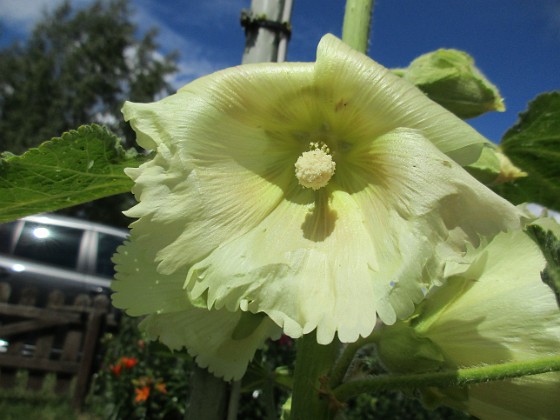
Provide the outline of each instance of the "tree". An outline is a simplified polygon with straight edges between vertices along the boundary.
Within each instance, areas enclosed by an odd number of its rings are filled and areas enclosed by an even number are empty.
[[[152,29],[138,39],[136,26],[131,20],[131,9],[129,0],[98,0],[88,7],[75,11],[67,0],[50,12],[45,14],[34,30],[25,44],[17,43],[0,51],[0,151],[4,150],[19,153],[63,132],[87,123],[96,122],[102,123],[127,140],[127,146],[132,145],[132,134],[122,122],[120,109],[124,100],[147,102],[153,100],[156,95],[170,92],[168,77],[177,70],[177,53],[162,55],[157,52],[158,46],[156,42],[157,30]]]

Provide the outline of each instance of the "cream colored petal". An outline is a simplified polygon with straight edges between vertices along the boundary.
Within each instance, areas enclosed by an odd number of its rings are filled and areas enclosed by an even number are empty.
[[[139,238],[133,235],[119,248],[113,258],[116,272],[115,279],[111,285],[113,290],[112,301],[114,306],[125,311],[128,315],[137,316],[155,313],[182,311],[186,306],[190,306],[186,291],[183,290],[183,286],[186,269],[169,276],[162,275],[156,271],[155,256],[157,248],[153,247],[152,241],[148,238]]]
[[[351,342],[370,333],[375,324],[376,312],[386,324],[413,313],[414,303],[423,299],[423,288],[430,286],[426,273],[443,269],[443,260],[436,254],[440,246],[463,251],[465,238],[478,242],[478,234],[494,235],[501,229],[519,226],[519,215],[517,209],[479,183],[415,130],[396,130],[375,140],[370,147],[354,151],[359,155],[347,158],[348,165],[336,173],[328,187],[313,193],[296,185],[283,201],[257,226],[244,235],[221,245],[206,258],[192,266],[186,283],[192,297],[198,298],[208,289],[208,307],[249,310],[266,313],[293,338],[317,328],[318,343],[329,343],[337,332],[340,341]],[[463,235],[449,235],[448,229],[459,230]],[[440,220],[443,212],[445,221],[453,225],[448,226]],[[481,220],[479,216],[488,212],[487,220]],[[457,236],[458,242],[451,241]]]
[[[429,225],[431,234],[444,237],[453,232],[461,235],[450,235],[449,242],[455,240],[458,247],[466,237],[470,243],[478,245],[480,236],[492,237],[501,231],[519,227],[522,212],[505,200],[477,181],[452,160],[438,150],[424,135],[421,131],[406,129],[397,129],[376,139],[369,144],[364,144],[353,149],[346,159],[347,165],[337,168],[336,181],[340,183],[342,188],[352,193],[362,209],[376,209],[382,202],[388,210],[396,213],[404,221]],[[372,210],[370,217],[380,217]]]
[[[183,287],[186,270],[179,271],[167,276],[156,272],[155,251],[148,238],[133,237],[118,249],[114,258],[117,274],[111,286],[115,292],[112,296],[113,304],[133,316],[150,314],[140,325],[152,339],[159,339],[173,351],[186,347],[191,355],[196,357],[197,364],[218,376],[227,379],[240,379],[257,349],[261,347],[268,338],[277,338],[282,330],[263,314],[255,315],[239,311],[235,312],[200,309],[191,304]],[[249,322],[248,328],[240,330],[241,320],[253,316],[257,322]]]
[[[211,373],[226,380],[238,380],[242,378],[256,350],[262,347],[268,338],[277,339],[281,334],[281,329],[267,317],[263,317],[255,328],[242,337],[236,338],[235,332],[243,315],[242,311],[232,312],[225,310],[208,310],[187,306],[183,311],[151,315],[141,322],[140,328],[146,332],[151,339],[158,339],[172,350],[178,350],[185,347],[195,359],[198,365],[203,368],[207,368]]]
[[[360,210],[344,192],[334,192],[330,198],[324,197],[313,207],[309,192],[300,189],[293,192],[260,224],[245,235],[218,248],[207,258],[193,266],[189,274],[188,283],[192,296],[199,296],[208,288],[208,305],[220,308],[224,306],[231,310],[239,307],[256,312],[263,311],[282,327],[287,335],[298,337],[317,328],[318,343],[330,343],[337,331],[342,341],[355,341],[359,335],[369,335],[375,324],[377,295],[375,288],[381,288],[370,281],[373,251],[372,245],[363,228]],[[327,207],[325,200],[331,201]]]
[[[477,249],[469,249],[463,266],[455,265],[450,278],[439,288],[432,290],[411,318],[395,327],[385,327],[381,330],[380,347],[386,365],[401,373],[407,373],[401,368],[407,366],[414,371],[426,361],[424,349],[427,340],[438,348],[448,368],[477,366],[538,359],[557,353],[560,345],[560,318],[554,293],[541,281],[541,273],[545,266],[545,259],[536,244],[520,229],[499,234]],[[443,388],[434,392],[443,403],[470,413],[480,419],[555,419],[560,417],[560,406],[555,403],[560,393],[560,374],[556,372],[472,385],[462,389],[459,397],[456,389]],[[405,353],[418,357],[417,363],[396,352],[387,351],[391,345],[406,345]],[[415,339],[403,341],[399,339],[399,332],[409,328],[415,330],[409,335]],[[426,390],[429,400],[433,401],[434,389]],[[429,358],[429,369],[433,369],[439,361],[436,356],[434,364]]]
[[[154,139],[158,134],[159,122],[155,122],[161,114],[173,114],[173,122],[163,119],[166,125],[158,145],[158,153],[154,159],[138,168],[127,172],[135,181],[134,192],[140,203],[126,214],[130,216],[144,218],[132,226],[137,236],[153,232],[161,232],[160,238],[167,242],[159,244],[161,250],[158,256],[161,272],[169,273],[182,268],[201,258],[220,243],[241,234],[260,222],[278,203],[283,197],[284,191],[293,180],[293,155],[293,141],[287,140],[284,145],[275,144],[262,129],[242,122],[217,110],[217,104],[207,102],[212,98],[198,98],[183,109],[189,95],[184,92],[165,99],[153,105],[155,109],[148,112],[144,105],[128,104],[125,108],[127,116],[137,131]],[[236,104],[232,98],[230,105],[234,109]],[[177,132],[172,131],[174,123]]]
[[[541,281],[540,274],[545,265],[545,260],[536,244],[522,231],[499,234],[481,253],[480,258],[484,257],[484,265],[482,275],[451,305],[447,308],[429,328],[429,337],[444,349],[449,358],[458,364],[466,366],[483,361],[487,363],[497,363],[509,360],[523,360],[555,351],[560,342],[560,318],[555,297],[550,288]]]
[[[354,50],[332,35],[325,35],[318,46],[315,68],[315,84],[317,90],[328,92],[327,100],[331,113],[337,114],[342,131],[348,133],[349,137],[365,137],[371,139],[397,128],[409,128],[421,130],[425,136],[442,151],[463,166],[473,163],[479,158],[483,145],[491,143],[463,121],[428,98],[421,91],[405,80],[390,73],[387,69],[360,53]]]
[[[560,419],[560,405],[558,401],[560,394],[560,373],[556,372],[539,375],[530,376],[504,382],[483,384],[469,387],[469,399],[467,403],[469,413],[483,420],[507,419],[512,420],[541,419]]]
[[[472,269],[466,270],[461,279],[453,278],[448,282],[463,282],[466,286],[458,297],[437,314],[430,313],[442,305],[425,308],[422,318],[434,318],[424,326],[421,322],[419,327],[423,334],[439,346],[449,361],[457,366],[467,366],[529,360],[557,353],[560,346],[560,316],[554,294],[542,281],[540,275],[545,266],[545,259],[535,243],[521,230],[499,234],[488,246],[473,252]],[[470,413],[482,419],[523,419],[532,418],[553,419],[560,418],[560,405],[554,403],[560,395],[560,373],[551,373],[469,386],[466,407]],[[441,292],[454,285],[447,283],[426,301],[441,299]],[[455,401],[448,401],[452,405],[456,405]]]

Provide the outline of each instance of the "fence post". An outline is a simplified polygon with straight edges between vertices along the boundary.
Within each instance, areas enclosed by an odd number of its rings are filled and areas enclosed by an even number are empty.
[[[109,302],[107,297],[103,295],[99,295],[95,297],[91,311],[88,316],[87,326],[83,349],[82,357],[77,377],[77,381],[73,398],[73,405],[75,409],[79,410],[84,402],[91,376],[96,347],[101,329],[101,325],[108,311],[109,306]]]

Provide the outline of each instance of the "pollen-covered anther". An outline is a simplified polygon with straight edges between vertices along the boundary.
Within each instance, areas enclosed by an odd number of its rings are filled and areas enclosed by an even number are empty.
[[[322,147],[302,153],[302,154],[295,163],[295,173],[300,185],[306,188],[312,188],[313,190],[317,190],[327,185],[335,171],[336,164],[333,160],[328,148]]]

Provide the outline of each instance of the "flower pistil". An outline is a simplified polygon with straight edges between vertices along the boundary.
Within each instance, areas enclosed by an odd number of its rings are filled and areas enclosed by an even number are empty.
[[[310,144],[310,150],[303,153],[297,160],[295,164],[295,173],[300,185],[306,188],[311,188],[317,190],[326,186],[334,174],[336,166],[329,149],[327,145],[323,143],[314,142]]]

